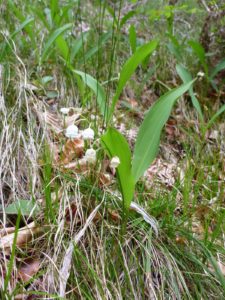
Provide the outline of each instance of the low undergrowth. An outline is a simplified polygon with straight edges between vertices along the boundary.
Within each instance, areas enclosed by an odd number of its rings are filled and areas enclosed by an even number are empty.
[[[223,299],[225,287],[224,212],[225,173],[224,164],[224,127],[223,78],[224,60],[217,51],[214,56],[206,51],[198,39],[200,33],[193,30],[191,22],[199,25],[200,19],[196,16],[205,16],[205,9],[191,2],[160,7],[145,0],[139,7],[135,1],[120,1],[116,4],[99,1],[88,3],[52,1],[47,5],[43,0],[37,3],[9,1],[1,6],[3,14],[0,44],[0,207],[1,221],[0,225],[1,299]],[[167,105],[171,101],[168,112],[163,104],[157,116],[149,109],[163,103],[160,99]],[[179,39],[183,27],[187,26],[190,22],[190,31],[183,40]],[[177,97],[182,99],[169,114]],[[158,140],[164,125],[158,153]],[[145,150],[151,142],[150,150]],[[128,168],[123,169],[128,160]],[[153,31],[147,30],[150,24]]]

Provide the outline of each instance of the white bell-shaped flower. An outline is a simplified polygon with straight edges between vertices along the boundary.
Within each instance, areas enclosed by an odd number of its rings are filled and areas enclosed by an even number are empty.
[[[90,148],[91,149],[87,149],[84,157],[88,163],[93,164],[96,162],[96,151],[94,149]]]
[[[67,115],[69,113],[70,109],[71,108],[68,108],[64,107],[60,109],[60,112],[65,115]]]
[[[66,130],[65,134],[67,138],[74,138],[78,137],[78,127],[75,125],[71,125],[67,127]]]
[[[120,163],[120,161],[119,157],[116,156],[112,158],[110,162],[110,167],[114,169],[118,167]]]
[[[93,140],[94,138],[94,134],[95,136],[94,130],[90,128],[85,129],[82,133],[82,136],[84,140]]]
[[[205,73],[201,71],[200,70],[197,74],[198,77],[203,78],[205,75]]]

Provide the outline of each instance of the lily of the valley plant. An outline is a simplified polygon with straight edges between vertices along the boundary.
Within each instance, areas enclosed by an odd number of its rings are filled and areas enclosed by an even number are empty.
[[[170,115],[173,106],[178,98],[182,96],[185,92],[189,90],[195,80],[189,82],[184,84],[179,87],[172,90],[159,98],[149,110],[139,130],[136,143],[134,149],[133,156],[128,143],[123,135],[119,131],[114,128],[110,127],[101,138],[101,141],[108,155],[112,159],[111,164],[115,166],[116,163],[116,170],[125,210],[129,208],[134,195],[135,185],[139,179],[154,160],[157,154],[159,146],[161,132],[164,125],[167,121]]]

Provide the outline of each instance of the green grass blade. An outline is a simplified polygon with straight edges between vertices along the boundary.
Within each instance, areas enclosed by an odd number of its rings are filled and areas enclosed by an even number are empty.
[[[108,118],[107,117],[108,122],[109,122],[113,114],[116,104],[123,89],[127,82],[131,77],[138,66],[142,61],[156,49],[158,43],[155,39],[137,49],[135,53],[127,60],[123,67],[121,71],[119,80],[115,95],[113,98]]]
[[[112,32],[111,31],[104,33],[100,38],[98,44],[87,52],[82,59],[83,60],[87,62],[87,60],[91,58],[107,41],[112,35]]]
[[[128,144],[126,140],[123,135],[113,128],[109,128],[105,134],[101,137],[101,141],[103,145],[106,149],[110,157],[111,158],[115,156],[119,157],[120,161],[120,165],[117,168],[117,173],[123,198],[124,204],[125,209],[128,209],[132,200],[134,194],[134,190],[135,184],[131,172],[131,152]]]
[[[220,107],[220,108],[213,116],[207,124],[206,128],[209,129],[215,121],[225,110],[225,104]]]
[[[18,20],[23,23],[24,22],[27,20],[26,16],[23,15],[23,14],[16,4],[14,3],[15,1],[8,0],[7,3],[7,4]],[[30,38],[33,46],[34,44],[35,46],[35,38],[34,40],[35,35],[34,28],[32,28],[30,23],[28,23],[24,28],[24,29]]]
[[[45,45],[41,58],[41,62],[43,62],[46,58],[48,54],[50,48],[57,39],[58,38],[67,30],[71,28],[74,25],[71,23],[67,24],[65,24],[65,25],[55,30],[50,36],[48,40]],[[67,60],[67,55],[65,54],[69,51],[66,48],[64,41],[61,47],[60,45],[60,41],[62,41],[62,38],[61,40],[59,39],[57,43],[57,45],[62,54],[65,60],[66,58]]]
[[[177,64],[176,67],[177,72],[181,79],[182,79],[183,83],[187,83],[194,79],[192,77],[191,75],[187,69],[186,69],[181,65]],[[193,90],[193,86],[191,86],[189,90],[189,94],[191,98],[193,106],[194,106],[198,113],[201,119],[202,122],[203,120],[203,115],[202,110],[200,104],[198,100],[195,96]]]
[[[133,54],[136,52],[136,43],[137,45],[136,31],[134,25],[131,25],[129,29],[129,40],[131,49]]]
[[[97,98],[97,102],[100,108],[101,113],[104,115],[106,102],[106,97],[104,89],[97,80],[92,77],[92,76],[81,71],[75,70],[73,70],[73,72],[81,77],[83,81],[95,94]]]
[[[15,37],[18,33],[24,29],[27,25],[34,21],[34,18],[32,17],[33,18],[29,18],[24,21],[17,29],[17,30],[12,33],[11,38]]]
[[[211,72],[210,76],[210,80],[214,80],[213,79],[221,70],[225,69],[225,58],[219,62]]]
[[[124,15],[120,22],[120,28],[122,28],[125,23],[136,14],[137,14],[137,11],[133,10],[130,11],[126,14]]]
[[[159,144],[161,132],[164,125],[168,119],[171,112],[173,106],[178,98],[184,94],[188,90],[189,90],[194,81],[184,84],[179,87],[172,90],[167,93],[159,98],[150,109],[147,114],[139,130],[136,143],[135,145],[133,162],[132,163],[132,173],[136,182],[141,177],[152,162],[155,158],[158,151]]]
[[[55,17],[59,11],[59,1],[57,0],[51,0],[50,3],[50,7],[52,20],[54,20]]]
[[[13,268],[13,263],[15,258],[16,250],[16,245],[17,239],[19,228],[21,218],[21,214],[19,210],[17,218],[16,223],[14,234],[13,242],[11,252],[9,263],[7,267],[7,273],[4,282],[4,290],[5,294],[7,292],[8,284],[10,280],[12,274]]]

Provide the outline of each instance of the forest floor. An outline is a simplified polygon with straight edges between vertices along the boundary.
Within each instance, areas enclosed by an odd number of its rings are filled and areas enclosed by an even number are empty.
[[[0,258],[0,278],[1,299],[204,299],[225,299],[225,125],[224,121],[225,95],[223,72],[225,65],[223,54],[224,46],[214,39],[207,53],[198,40],[208,12],[191,1],[179,1],[180,5],[155,5],[143,0],[139,6],[135,1],[124,1],[123,5],[89,1],[84,5],[72,0],[65,3],[53,0],[47,8],[44,2],[34,3],[18,1],[21,11],[13,1],[0,5],[2,13],[0,43]],[[122,160],[109,153],[104,147],[103,138],[109,127],[106,121],[107,113],[122,81],[123,71],[142,46],[153,40],[157,43],[156,49],[144,57],[124,84],[118,98],[110,125],[127,140],[128,148],[134,153],[143,123],[152,107],[158,104],[163,95],[176,89],[182,84],[195,78],[193,89],[181,95],[171,112],[160,135],[160,144],[154,159],[137,182],[130,206],[126,207],[120,170]],[[158,131],[157,124],[149,124],[148,130]],[[118,150],[119,155],[127,157],[126,148]],[[103,98],[105,111],[101,107]],[[159,114],[155,123],[161,120]],[[116,143],[120,149],[119,138]]]

